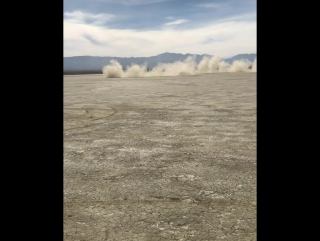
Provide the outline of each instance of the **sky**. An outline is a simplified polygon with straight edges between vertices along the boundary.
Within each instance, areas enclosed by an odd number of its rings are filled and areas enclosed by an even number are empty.
[[[64,0],[64,57],[77,56],[100,56],[123,57],[148,57],[167,52],[187,54],[208,54],[226,58],[239,54],[256,53],[257,40],[256,13],[257,0]]]

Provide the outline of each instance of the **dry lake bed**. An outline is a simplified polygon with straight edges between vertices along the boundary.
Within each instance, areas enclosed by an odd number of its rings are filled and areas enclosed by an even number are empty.
[[[138,78],[106,78],[101,75],[92,75],[64,76],[64,241],[72,241],[134,240],[139,241],[182,240],[256,240],[256,73],[218,73],[193,76]]]

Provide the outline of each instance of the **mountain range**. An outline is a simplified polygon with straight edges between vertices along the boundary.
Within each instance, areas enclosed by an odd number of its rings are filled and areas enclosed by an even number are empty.
[[[156,56],[146,57],[106,57],[88,56],[84,56],[64,57],[64,62],[63,64],[64,72],[69,71],[101,71],[104,66],[109,64],[112,59],[118,61],[124,68],[132,64],[132,63],[140,65],[146,63],[148,68],[153,68],[159,63],[172,63],[177,61],[181,61],[185,60],[188,56],[194,56],[197,63],[201,61],[204,56],[211,57],[214,55],[204,55],[190,54],[170,53],[166,52]],[[252,63],[256,57],[256,54],[240,54],[223,60],[231,64],[235,60],[247,59]]]

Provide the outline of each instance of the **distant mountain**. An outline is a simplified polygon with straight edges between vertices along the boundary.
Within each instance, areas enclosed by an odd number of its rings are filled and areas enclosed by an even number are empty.
[[[236,60],[241,60],[246,59],[250,61],[251,62],[253,62],[257,56],[256,54],[239,54],[230,58],[225,59],[226,62],[231,63]]]
[[[156,56],[148,57],[132,57],[128,58],[124,57],[104,57],[86,56],[64,57],[64,71],[101,71],[104,66],[109,64],[112,59],[117,60],[124,68],[134,63],[140,65],[146,63],[149,68],[153,68],[159,63],[172,63],[176,61],[181,61],[185,60],[189,56],[194,56],[197,63],[199,63],[204,56],[211,57],[213,55],[197,55],[189,54],[169,53],[165,52]],[[243,59],[247,59],[252,62],[256,56],[256,54],[240,54],[230,58],[225,59],[226,62],[231,63],[235,60]]]

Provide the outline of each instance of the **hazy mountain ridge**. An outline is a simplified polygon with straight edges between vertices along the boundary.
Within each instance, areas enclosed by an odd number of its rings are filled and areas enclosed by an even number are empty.
[[[195,60],[198,64],[204,56],[212,57],[214,55],[203,55],[191,54],[169,53],[165,52],[156,56],[146,57],[104,57],[88,56],[84,56],[64,57],[64,71],[81,71],[102,70],[103,66],[108,65],[112,59],[117,60],[124,68],[134,63],[140,65],[147,63],[148,68],[153,68],[159,63],[172,63],[176,61],[181,61],[185,60],[189,56],[195,56]],[[227,62],[231,64],[235,60],[247,59],[252,63],[256,57],[256,54],[239,54],[230,58],[223,59]]]

